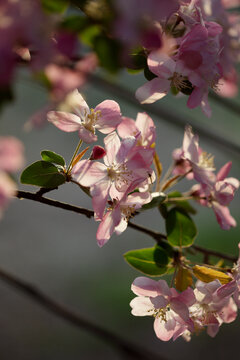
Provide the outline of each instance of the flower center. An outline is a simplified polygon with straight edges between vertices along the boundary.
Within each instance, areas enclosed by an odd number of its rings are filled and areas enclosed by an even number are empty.
[[[122,186],[127,185],[133,180],[132,171],[128,169],[126,164],[122,163],[124,164],[112,165],[111,167],[107,168],[107,172],[109,177],[111,180],[111,181],[116,183],[115,185],[118,190],[121,189]]]
[[[101,115],[101,111],[100,110],[94,111],[94,109],[90,109],[90,113],[85,112],[84,121],[83,120],[83,125],[86,129],[94,134],[95,132],[95,126],[99,119]]]
[[[202,152],[199,157],[199,166],[200,166],[204,168],[209,168],[214,169],[214,156],[213,156],[210,154],[206,152]]]
[[[171,86],[173,86],[180,91],[181,91],[184,93],[186,93],[186,91],[191,93],[193,89],[192,85],[188,79],[180,74],[176,72],[174,72],[172,77],[170,78],[171,82]]]

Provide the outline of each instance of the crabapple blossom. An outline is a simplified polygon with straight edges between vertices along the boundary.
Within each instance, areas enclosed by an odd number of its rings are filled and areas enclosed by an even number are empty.
[[[222,323],[229,323],[235,320],[237,316],[237,307],[231,296],[236,288],[234,283],[223,285],[217,279],[213,281],[208,283],[198,280],[196,284],[196,288],[194,290],[194,294],[196,298],[196,301],[189,309],[190,316],[194,324],[196,331],[197,332],[206,326],[208,335],[214,337],[217,333]]]
[[[91,143],[97,141],[97,137],[95,133],[96,129],[97,129],[104,134],[108,134],[114,130],[115,130],[118,125],[121,121],[121,115],[119,105],[114,101],[110,100],[106,100],[97,105],[94,109],[89,109],[88,105],[80,94],[76,89],[75,91],[75,96],[78,100],[78,104],[75,105],[74,110],[75,114],[61,111],[50,111],[48,114],[48,121],[52,123],[61,130],[67,132],[71,132],[78,131],[79,136],[83,141],[87,143]]]
[[[149,203],[152,198],[150,192],[133,192],[140,183],[141,181],[137,180],[137,181],[131,183],[127,189],[122,196],[120,200],[115,198],[111,201],[108,201],[108,206],[99,226],[97,232],[96,236],[98,245],[101,247],[110,239],[111,236],[115,231],[117,235],[119,235],[126,230],[130,217],[145,204]]]
[[[215,176],[212,171],[214,170],[213,156],[210,155],[202,150],[199,146],[199,140],[198,135],[194,135],[190,126],[186,126],[184,134],[183,143],[182,148],[174,150],[173,156],[176,162],[176,166],[174,169],[174,174],[178,174],[183,175],[192,172],[191,179],[193,175],[193,178],[201,184],[211,184],[213,180],[214,182]]]
[[[155,318],[154,323],[154,330],[158,338],[164,341],[168,341],[172,338],[174,340],[183,334],[187,330],[194,331],[193,323],[190,317],[188,308],[195,303],[195,298],[193,290],[190,288],[179,294],[174,288],[169,288],[165,280],[156,281],[145,277],[138,277],[133,281],[131,288],[133,292],[137,295],[130,303],[132,310],[132,314],[136,316],[152,316]]]
[[[93,206],[95,213],[95,218],[100,219],[102,218],[107,200],[109,196],[113,199],[120,199],[126,190],[132,183],[139,180],[141,183],[148,179],[149,174],[152,174],[152,170],[149,165],[152,162],[148,160],[153,157],[152,149],[141,149],[135,152],[135,149],[139,136],[124,138],[121,143],[116,131],[104,138],[106,154],[103,159],[105,164],[89,160],[83,160],[74,166],[72,173],[73,178],[83,186],[90,187],[90,191],[93,201]]]
[[[152,119],[145,113],[138,113],[137,117],[135,122],[133,119],[131,119],[126,117],[122,117],[122,122],[118,125],[117,130],[120,137],[124,138],[137,135],[140,132],[137,145],[141,146],[145,148],[149,148],[154,144],[156,137],[156,129]]]
[[[190,192],[193,196],[203,198],[198,201],[204,206],[212,207],[215,214],[218,222],[222,229],[227,230],[231,227],[235,227],[236,223],[235,219],[231,216],[230,212],[227,206],[233,200],[235,193],[239,186],[239,181],[235,178],[230,177],[228,178],[226,177],[230,171],[232,163],[228,162],[220,169],[216,176],[213,174],[212,178],[212,182],[205,184],[198,184],[193,186]]]

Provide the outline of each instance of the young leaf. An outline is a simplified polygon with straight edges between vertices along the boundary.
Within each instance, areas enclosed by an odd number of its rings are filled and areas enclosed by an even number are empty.
[[[164,274],[168,271],[168,266],[169,260],[167,252],[160,246],[156,246],[156,247],[140,249],[136,250],[131,250],[124,254],[124,257],[127,262],[136,269],[145,274],[151,276],[160,276]]]
[[[60,155],[48,150],[45,150],[41,152],[41,156],[44,161],[51,162],[60,165],[64,167],[65,166],[65,162],[64,158]]]
[[[220,271],[215,270],[204,266],[195,265],[193,268],[193,272],[196,277],[200,280],[207,283],[213,281],[217,279],[223,284],[227,284],[229,282],[233,280],[230,276]]]
[[[187,247],[192,245],[197,234],[197,230],[195,225],[193,221],[188,214],[181,209],[175,207],[168,212],[166,220],[166,224],[167,238],[169,242],[172,246],[183,247]]]
[[[57,167],[51,163],[46,161],[37,161],[29,166],[23,171],[21,175],[21,179],[20,179],[23,184],[35,185],[40,187],[49,188],[54,188],[64,183],[66,179],[64,175],[59,172]]]
[[[187,288],[191,286],[193,281],[191,272],[189,270],[182,267],[180,267],[176,275],[175,282],[176,289],[182,292],[183,291],[187,289]]]

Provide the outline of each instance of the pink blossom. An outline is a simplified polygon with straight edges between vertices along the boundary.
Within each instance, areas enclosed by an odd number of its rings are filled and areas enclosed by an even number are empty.
[[[95,134],[95,130],[98,129],[101,133],[107,134],[113,131],[121,121],[121,115],[119,105],[114,101],[110,100],[106,100],[101,103],[94,108],[96,109],[89,109],[88,105],[80,94],[76,91],[75,97],[78,98],[78,105],[74,109],[75,114],[65,112],[57,111],[50,111],[48,114],[48,121],[52,122],[55,126],[64,131],[69,132],[78,131],[80,137],[84,142],[89,143],[97,141],[97,137]]]
[[[131,136],[135,136],[140,133],[137,145],[141,146],[145,148],[150,148],[153,143],[155,142],[156,136],[156,129],[153,120],[145,113],[138,113],[137,117],[135,122],[132,118],[123,117],[121,123],[118,125],[117,130],[119,135],[123,138],[125,138]]]
[[[135,192],[129,195],[138,185],[140,181],[134,181],[130,186],[123,195],[120,200],[116,199],[108,202],[109,206],[106,210],[106,212],[102,219],[100,224],[98,228],[96,236],[98,245],[101,247],[109,240],[111,236],[115,231],[118,236],[127,228],[128,221],[133,214],[145,204],[149,203],[152,199],[149,192]]]
[[[187,172],[192,171],[194,179],[202,184],[210,184],[215,179],[215,175],[211,172],[214,170],[213,157],[200,149],[199,144],[199,140],[198,135],[194,135],[190,126],[186,126],[183,140],[183,144],[181,149],[177,149],[174,153],[174,157],[179,161],[184,160],[178,165],[178,169],[175,169],[175,173],[177,172],[183,174]]]
[[[237,179],[229,177],[229,178],[226,177],[230,171],[232,163],[228,162],[220,169],[216,176],[213,177],[211,182],[207,184],[202,184],[193,186],[190,193],[194,196],[203,198],[205,199],[200,199],[200,203],[204,206],[212,207],[218,222],[222,229],[227,230],[231,227],[235,227],[236,223],[235,219],[231,215],[229,209],[227,206],[233,200],[235,193],[239,186],[239,182]]]
[[[165,54],[160,51],[152,51],[149,55],[147,60],[148,66],[151,72],[155,74],[157,77],[149,81],[138,89],[136,92],[136,98],[143,104],[148,104],[153,103],[158,100],[164,97],[168,92],[173,84],[178,85],[176,86],[178,89],[184,79],[180,75],[175,72],[176,64],[169,56]]]
[[[189,310],[191,319],[193,320],[194,324],[196,330],[200,329],[206,326],[208,335],[214,337],[217,333],[221,324],[225,322],[225,323],[229,323],[235,320],[237,315],[237,309],[236,305],[231,297],[235,289],[235,285],[233,281],[231,284],[223,285],[217,280],[207,283],[198,280],[194,292],[196,299],[196,303],[191,306]]]
[[[103,159],[104,163],[87,160],[82,160],[73,168],[72,173],[73,178],[83,186],[90,187],[90,191],[93,199],[93,207],[95,211],[95,215],[96,219],[101,219],[103,215],[105,206],[109,195],[110,195],[111,199],[120,199],[131,184],[137,180],[141,182],[148,178],[148,175],[152,173],[152,169],[149,166],[149,149],[140,149],[137,153],[135,150],[136,144],[138,139],[134,137],[125,138],[121,143],[117,134],[114,132],[104,139],[106,154]]]
[[[174,288],[169,288],[165,280],[155,281],[151,279],[143,277],[139,277],[134,280],[131,289],[138,296],[131,301],[130,305],[132,308],[132,314],[136,316],[152,316],[155,318],[154,323],[154,330],[158,338],[164,341],[167,341],[173,338],[173,340],[180,336],[187,330],[193,331],[193,323],[189,316],[189,312],[188,308],[195,303],[195,297],[191,287],[179,294]]]

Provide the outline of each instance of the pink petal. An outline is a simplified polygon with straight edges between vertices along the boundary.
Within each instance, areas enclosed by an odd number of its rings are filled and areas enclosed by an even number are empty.
[[[99,111],[101,112],[98,122],[97,120],[96,128],[101,132],[105,134],[107,134],[111,132],[116,129],[116,127],[120,124],[121,120],[121,115],[120,108],[117,102],[110,100],[106,100],[97,105],[94,112]]]
[[[200,105],[203,98],[204,94],[206,91],[205,87],[195,87],[193,91],[189,97],[187,102],[187,106],[191,109],[192,109]]]
[[[213,203],[212,201],[212,206],[218,222],[221,228],[225,230],[229,230],[231,226],[232,227],[236,227],[236,225],[237,225],[235,220],[231,215],[229,210],[228,207],[224,206],[221,205],[214,201]]]
[[[150,298],[151,302],[154,306],[155,309],[159,309],[164,308],[168,305],[168,301],[165,297],[161,295],[161,296],[152,297]]]
[[[148,104],[153,103],[158,100],[162,98],[166,95],[170,88],[170,80],[167,79],[155,78],[150,81],[146,83],[138,89],[137,90],[135,95],[138,101],[142,104]]]
[[[109,189],[111,185],[111,181],[109,180],[104,180],[99,182],[91,187],[91,192],[93,208],[95,213],[95,220],[101,220],[104,214],[105,207],[107,202],[109,193]]]
[[[136,316],[150,316],[154,314],[154,309],[153,305],[150,300],[150,299],[146,297],[138,296],[139,297],[135,297],[130,303],[130,307],[131,305],[132,309],[131,313]]]
[[[120,223],[121,219],[121,213],[119,208],[117,208],[112,211],[108,211],[103,218],[98,228],[96,236],[97,242],[100,247],[102,247],[110,238],[114,231],[116,226]]]
[[[116,158],[116,156],[119,150],[120,146],[121,145],[120,140],[116,132],[113,132],[104,138],[105,147],[106,151],[106,156],[104,157],[104,161],[107,166],[111,166],[114,162]]]
[[[81,139],[86,143],[88,144],[93,142],[97,141],[97,136],[92,132],[85,128],[84,125],[80,124],[79,127],[79,132],[78,130],[79,138]]]
[[[142,145],[144,146],[148,145],[149,146],[155,141],[156,135],[156,131],[154,123],[150,116],[147,115],[149,114],[143,113],[138,113],[136,121],[136,125],[139,130],[141,131],[142,139]],[[144,143],[147,142],[147,144]]]
[[[159,77],[163,79],[167,79],[172,76],[174,71],[175,71],[176,64],[174,60],[173,60],[168,56],[162,52],[160,51],[152,51],[148,57],[148,61],[147,59],[149,70]]]
[[[118,125],[117,130],[120,137],[123,138],[136,135],[139,131],[134,120],[130,118],[126,117],[122,117],[122,120],[120,124]]]
[[[233,299],[231,298],[230,297],[229,302],[226,306],[221,309],[220,316],[222,320],[226,323],[230,323],[234,321],[236,319],[237,315],[237,307]]]
[[[176,322],[174,318],[175,317],[170,316],[169,313],[169,312],[167,312],[168,319],[166,322],[162,320],[158,317],[155,318],[154,325],[154,330],[158,338],[163,341],[167,341],[171,339],[172,338],[175,331],[176,326]]]
[[[74,102],[75,106],[74,107],[74,111],[78,114],[81,119],[84,119],[86,115],[90,113],[89,107],[86,102],[82,96],[78,91],[76,88],[72,93],[74,97]]]
[[[73,179],[80,183],[81,185],[86,187],[90,187],[94,185],[98,182],[104,179],[108,182],[107,170],[105,165],[101,163],[88,160],[82,160],[75,165],[71,172]]]
[[[194,163],[198,163],[199,159],[199,146],[198,141],[199,143],[198,135],[194,135],[190,126],[186,126],[185,129],[183,141],[183,148],[182,146],[183,152],[183,156],[187,159],[193,161]]]
[[[217,178],[216,176],[217,181],[219,181],[224,180],[230,171],[232,166],[232,162],[230,161],[228,162],[223,166],[222,167],[217,174]]]
[[[80,118],[76,115],[69,113],[57,111],[50,111],[47,115],[47,117],[48,121],[52,123],[58,128],[63,131],[68,132],[73,132],[79,130],[81,123],[81,122]]]
[[[137,277],[132,284],[131,289],[136,295],[145,296],[155,297],[159,295],[159,290],[158,283],[155,281],[149,278],[145,277]]]

